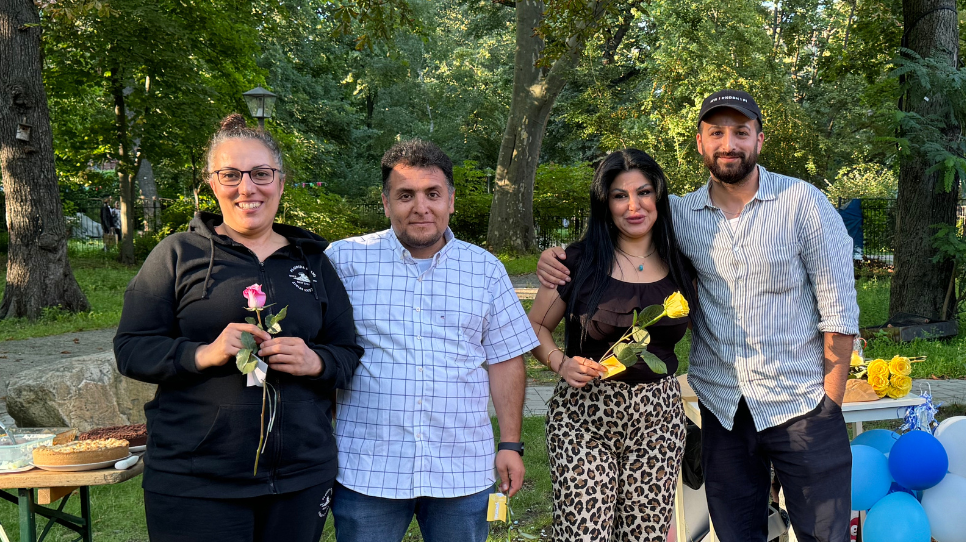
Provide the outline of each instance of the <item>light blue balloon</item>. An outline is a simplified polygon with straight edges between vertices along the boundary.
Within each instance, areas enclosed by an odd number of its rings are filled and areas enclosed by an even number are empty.
[[[899,433],[883,429],[873,429],[859,434],[851,442],[852,445],[863,445],[872,447],[878,450],[884,454],[889,454],[894,444],[900,437]]]
[[[852,444],[852,457],[851,510],[869,510],[882,498],[886,496],[892,485],[893,481],[890,475],[888,460],[882,452],[870,446]]]
[[[931,542],[931,532],[929,522],[925,512],[921,505],[913,496],[903,492],[898,492],[887,495],[878,501],[868,513],[863,530],[863,542]]]

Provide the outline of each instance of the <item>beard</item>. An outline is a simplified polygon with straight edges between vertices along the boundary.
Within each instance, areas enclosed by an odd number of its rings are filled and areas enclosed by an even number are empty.
[[[744,180],[756,168],[758,154],[755,149],[749,155],[736,151],[728,153],[724,152],[715,152],[712,156],[704,155],[704,162],[713,177],[717,180],[725,184],[737,184]],[[739,163],[729,166],[723,166],[718,163],[719,157],[731,157],[740,159]]]
[[[396,232],[397,237],[404,246],[410,249],[416,249],[429,248],[436,244],[444,237],[444,233],[438,230],[421,234],[410,231],[404,227],[402,231]]]

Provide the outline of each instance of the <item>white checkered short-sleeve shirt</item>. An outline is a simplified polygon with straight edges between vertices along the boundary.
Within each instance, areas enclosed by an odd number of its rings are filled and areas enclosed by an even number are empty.
[[[415,262],[391,229],[334,243],[326,252],[344,283],[351,299],[359,344],[366,350],[347,390],[339,390],[336,429],[339,458],[338,481],[346,487],[369,496],[403,499],[425,496],[444,498],[463,496],[478,492],[494,484],[494,451],[492,427],[487,411],[490,384],[484,363],[495,364],[521,355],[539,344],[502,264],[484,249],[455,239],[447,228],[445,246],[433,257],[429,269],[421,275]]]

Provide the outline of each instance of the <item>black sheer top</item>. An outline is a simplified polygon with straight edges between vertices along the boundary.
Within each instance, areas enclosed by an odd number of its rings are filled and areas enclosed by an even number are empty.
[[[633,320],[633,313],[651,305],[660,304],[673,292],[681,290],[668,275],[658,281],[649,283],[633,283],[621,281],[608,275],[600,280],[608,281],[597,310],[588,321],[587,315],[591,312],[584,300],[589,298],[595,286],[591,280],[585,283],[578,294],[577,306],[582,328],[577,335],[578,339],[566,347],[566,354],[571,357],[577,355],[600,361],[605,351],[627,331]],[[647,349],[666,363],[668,374],[655,374],[646,363],[640,361],[623,372],[605,381],[621,381],[631,384],[652,382],[674,375],[678,366],[678,360],[674,351],[675,344],[682,339],[688,327],[689,318],[671,319],[665,316],[657,323],[647,328],[652,338]],[[569,269],[572,277],[576,277],[576,270],[582,256],[581,247],[572,245],[566,249],[566,258],[563,262]],[[574,292],[573,281],[557,288],[562,300],[568,303]],[[582,341],[578,338],[583,336],[584,327],[587,332]]]

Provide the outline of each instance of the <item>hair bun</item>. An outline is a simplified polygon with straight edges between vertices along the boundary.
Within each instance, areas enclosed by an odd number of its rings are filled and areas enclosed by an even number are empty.
[[[225,117],[221,122],[220,129],[223,131],[230,131],[242,129],[247,129],[247,122],[244,116],[238,113],[233,113]]]

